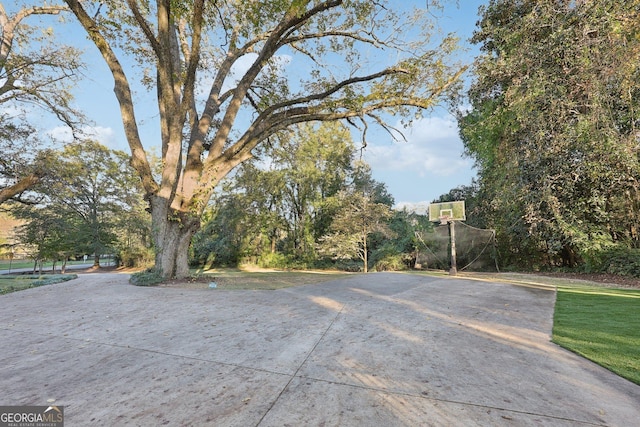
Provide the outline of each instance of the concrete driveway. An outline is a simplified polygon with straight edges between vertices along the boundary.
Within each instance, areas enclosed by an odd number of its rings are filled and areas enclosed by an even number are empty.
[[[640,387],[549,342],[555,293],[551,290],[467,280],[386,273],[376,273],[330,282],[272,291],[236,291],[133,287],[125,274],[86,274],[73,281],[0,296],[0,405],[46,405],[52,402],[65,407],[65,426],[183,426],[510,426],[628,426],[640,424]]]

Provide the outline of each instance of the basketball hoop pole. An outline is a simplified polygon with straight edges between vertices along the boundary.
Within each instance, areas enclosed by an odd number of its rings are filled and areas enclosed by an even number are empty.
[[[448,221],[448,226],[451,252],[450,256],[451,260],[451,264],[449,272],[449,275],[457,275],[456,249],[455,242],[455,223],[452,219]]]
[[[457,200],[459,201],[441,202],[434,202],[429,205],[429,220],[436,223],[439,219],[441,225],[447,225],[448,227],[450,250],[450,275],[457,275],[456,247],[455,242],[455,221],[466,221],[465,204],[465,200]]]

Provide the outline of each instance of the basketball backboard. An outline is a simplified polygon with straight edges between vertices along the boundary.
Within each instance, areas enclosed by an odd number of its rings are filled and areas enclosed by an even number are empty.
[[[429,220],[433,222],[447,223],[449,221],[462,221],[466,220],[465,205],[465,201],[454,201],[452,202],[431,203],[429,206]]]

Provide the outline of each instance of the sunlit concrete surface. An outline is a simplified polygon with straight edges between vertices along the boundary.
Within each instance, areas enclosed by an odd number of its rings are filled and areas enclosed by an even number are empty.
[[[640,421],[640,387],[550,343],[555,291],[498,283],[386,273],[376,273],[330,282],[271,291],[233,291],[135,287],[128,283],[128,276],[119,274],[85,274],[73,281],[0,296],[0,405],[64,405],[65,426],[107,425],[318,426],[632,426]]]

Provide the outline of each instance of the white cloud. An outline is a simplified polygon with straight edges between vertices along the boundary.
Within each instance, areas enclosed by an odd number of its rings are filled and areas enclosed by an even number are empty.
[[[422,177],[429,175],[444,177],[452,176],[470,170],[473,163],[468,159],[462,158],[463,145],[458,135],[457,124],[453,118],[430,117],[417,121],[408,129],[404,132],[407,141],[394,142],[387,145],[377,145],[373,144],[367,147],[365,157],[373,169],[391,171],[415,172]]]
[[[108,127],[97,126],[91,127],[87,126],[80,130],[81,134],[80,137],[86,139],[92,139],[110,148],[117,148],[118,144],[117,143],[116,135],[113,129]],[[74,138],[70,128],[65,126],[58,126],[46,132],[49,137],[58,142],[65,143],[73,142]]]
[[[424,201],[420,202],[400,202],[395,204],[394,209],[399,211],[406,210],[407,212],[411,212],[422,215],[428,215],[429,207],[429,202]]]

